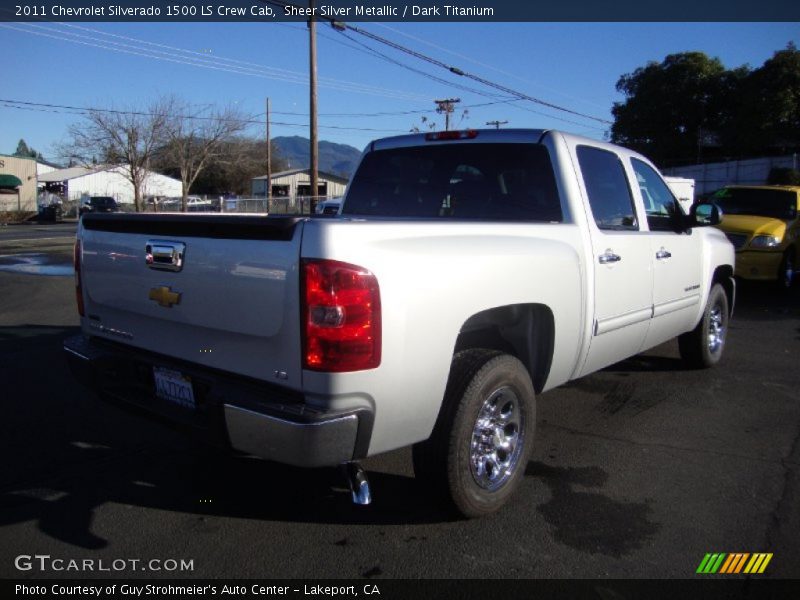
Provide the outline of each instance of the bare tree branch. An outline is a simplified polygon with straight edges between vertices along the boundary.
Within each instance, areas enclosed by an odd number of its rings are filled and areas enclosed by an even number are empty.
[[[194,110],[187,102],[174,100],[172,117],[167,128],[167,143],[164,150],[163,161],[179,169],[182,185],[182,210],[186,212],[189,191],[199,175],[210,163],[221,158],[236,135],[246,128],[248,117],[231,104],[221,109],[214,108],[210,110]]]
[[[105,111],[91,110],[85,114],[83,120],[69,126],[68,132],[71,139],[59,148],[59,153],[72,164],[77,163],[85,166],[100,165],[120,165],[134,189],[134,199],[136,210],[140,212],[143,208],[142,198],[153,155],[166,141],[169,117],[173,112],[173,99],[168,97],[154,101],[144,112],[140,105],[131,110]]]

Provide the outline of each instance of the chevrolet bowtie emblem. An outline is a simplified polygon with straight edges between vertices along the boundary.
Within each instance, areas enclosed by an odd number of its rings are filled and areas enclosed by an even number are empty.
[[[149,293],[149,299],[158,302],[159,306],[171,308],[174,304],[180,304],[181,294],[177,292],[173,292],[169,287],[162,286],[160,287],[152,288]]]

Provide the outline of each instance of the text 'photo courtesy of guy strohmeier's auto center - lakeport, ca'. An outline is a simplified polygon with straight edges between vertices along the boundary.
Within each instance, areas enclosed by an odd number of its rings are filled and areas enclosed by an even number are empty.
[[[502,1],[433,3],[271,0],[10,3],[0,0],[0,35],[4,52],[0,102],[0,441],[5,451],[0,482],[0,568],[4,597],[192,597],[569,598],[796,598],[800,592],[800,104],[800,8],[778,0],[653,6],[571,0],[555,4]]]

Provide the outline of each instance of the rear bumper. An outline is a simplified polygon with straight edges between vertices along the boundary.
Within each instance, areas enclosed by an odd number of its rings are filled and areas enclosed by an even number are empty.
[[[333,413],[322,411],[305,403],[302,394],[260,382],[242,378],[114,343],[79,335],[65,340],[64,349],[71,369],[76,378],[104,399],[138,409],[154,417],[186,427],[212,442],[228,446],[236,450],[278,462],[301,467],[332,466],[366,456],[373,419],[372,413],[365,409]],[[154,365],[174,369],[191,378],[196,402],[195,410],[174,405],[156,396],[152,373]]]

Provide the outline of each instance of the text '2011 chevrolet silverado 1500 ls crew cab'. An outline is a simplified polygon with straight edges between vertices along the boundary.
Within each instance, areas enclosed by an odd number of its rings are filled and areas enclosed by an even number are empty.
[[[369,502],[369,484],[358,460],[412,444],[415,475],[465,517],[480,516],[502,507],[521,479],[534,441],[537,394],[679,336],[680,355],[693,367],[709,367],[720,361],[734,300],[734,249],[715,225],[721,216],[714,205],[699,205],[685,215],[659,173],[646,158],[620,147],[555,131],[529,130],[469,130],[402,136],[375,141],[366,148],[344,198],[340,214],[332,218],[242,216],[88,214],[81,220],[75,250],[76,287],[83,334],[64,342],[74,373],[104,397],[124,401],[207,430],[237,451],[300,467],[344,465],[356,503]]]

